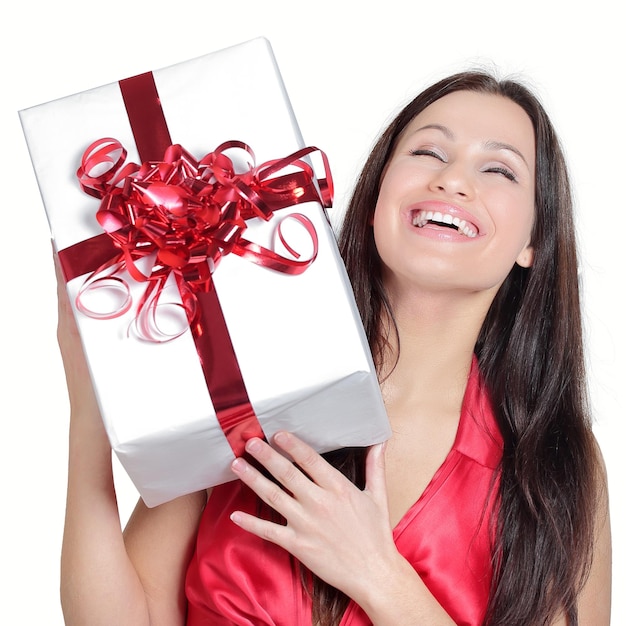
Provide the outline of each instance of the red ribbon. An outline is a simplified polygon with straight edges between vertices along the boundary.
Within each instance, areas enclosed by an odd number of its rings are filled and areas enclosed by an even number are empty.
[[[77,175],[84,191],[102,201],[95,217],[114,244],[114,250],[108,246],[104,261],[94,270],[79,293],[77,304],[81,311],[95,317],[111,318],[125,313],[131,305],[127,297],[118,309],[102,313],[89,310],[82,299],[87,291],[116,283],[119,288],[128,289],[118,274],[124,268],[135,281],[149,283],[137,311],[138,334],[152,341],[171,340],[152,323],[167,279],[175,274],[190,322],[195,318],[195,294],[212,289],[212,274],[224,256],[233,253],[261,266],[291,275],[301,274],[315,260],[318,244],[316,231],[308,218],[298,213],[289,215],[306,229],[313,243],[313,255],[304,261],[285,239],[279,221],[276,232],[282,243],[295,258],[286,257],[244,238],[248,220],[255,217],[270,221],[276,211],[305,202],[316,201],[330,206],[330,189],[317,190],[313,169],[303,158],[319,150],[307,147],[287,157],[255,166],[253,151],[245,144],[235,141],[227,142],[197,161],[179,145],[168,146],[162,159],[141,164],[126,163],[126,151],[117,140],[106,138],[95,142],[85,151]],[[245,155],[250,166],[242,173],[237,173],[234,162],[227,154],[234,150]],[[148,258],[153,259],[150,273],[141,270],[139,264]],[[81,275],[85,267],[67,269],[70,276]],[[277,175],[288,168],[297,169],[287,174]]]
[[[332,182],[325,154],[314,147],[303,148],[289,156],[256,166],[252,149],[242,142],[229,141],[197,160],[179,145],[167,145],[161,160],[146,160],[140,165],[126,162],[127,151],[116,139],[104,138],[93,143],[85,152],[77,175],[84,192],[101,200],[96,217],[105,232],[58,252],[66,281],[90,273],[78,295],[77,307],[90,316],[106,318],[120,316],[131,308],[130,291],[119,273],[125,269],[135,281],[147,284],[137,308],[135,324],[138,335],[152,341],[168,341],[185,330],[169,335],[161,333],[156,318],[167,280],[173,276],[180,295],[180,305],[185,311],[218,420],[236,456],[242,454],[246,439],[264,435],[251,406],[211,276],[225,255],[232,253],[269,269],[292,275],[303,273],[316,258],[318,241],[315,228],[307,217],[298,213],[287,215],[305,227],[313,242],[313,255],[303,261],[284,239],[279,223],[276,232],[293,259],[243,238],[247,220],[257,217],[269,222],[276,211],[305,202],[320,202],[326,209],[332,204]],[[162,145],[169,137],[151,73],[120,82],[140,155],[156,153],[155,136]],[[84,305],[84,293],[104,286],[120,288],[124,296],[122,303],[112,311],[94,312]],[[326,176],[318,179],[308,161],[315,152],[321,156]],[[239,172],[232,157],[244,155],[248,166]],[[145,117],[148,110],[152,125],[146,126]]]

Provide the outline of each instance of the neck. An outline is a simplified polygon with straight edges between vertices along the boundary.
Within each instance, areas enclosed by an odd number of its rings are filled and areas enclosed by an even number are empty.
[[[409,297],[391,298],[391,304],[398,331],[399,346],[393,333],[390,333],[390,346],[381,370],[383,378],[382,390],[388,408],[404,406],[408,403],[415,405],[444,404],[453,410],[461,404],[471,366],[475,343],[491,300],[486,294],[436,294],[423,292],[418,294],[412,293]]]

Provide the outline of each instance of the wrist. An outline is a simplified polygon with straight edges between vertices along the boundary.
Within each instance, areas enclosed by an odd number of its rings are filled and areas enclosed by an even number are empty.
[[[412,579],[418,575],[408,562],[398,553],[393,559],[379,562],[376,568],[376,573],[362,593],[362,597],[358,600],[358,604],[371,616],[385,611],[385,607],[389,604],[393,604],[409,585],[413,583]]]
[[[416,626],[426,624],[440,626],[453,626],[454,623],[433,596],[411,564],[398,553],[395,558],[379,569],[375,581],[367,589],[358,603],[365,612],[375,626]]]

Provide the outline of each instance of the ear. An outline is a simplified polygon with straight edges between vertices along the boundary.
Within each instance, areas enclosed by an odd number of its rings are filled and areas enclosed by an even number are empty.
[[[521,251],[516,260],[516,263],[520,266],[524,268],[528,268],[532,266],[534,261],[534,248],[529,244]]]

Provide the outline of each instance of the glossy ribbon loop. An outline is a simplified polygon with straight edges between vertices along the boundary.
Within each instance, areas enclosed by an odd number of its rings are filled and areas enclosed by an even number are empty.
[[[86,315],[101,319],[110,319],[126,313],[131,306],[130,290],[119,274],[125,269],[134,281],[148,284],[138,304],[134,326],[137,336],[152,341],[168,341],[180,335],[185,329],[171,333],[162,333],[157,322],[157,311],[160,306],[183,307],[189,324],[193,323],[197,310],[195,294],[212,290],[212,275],[225,255],[233,253],[263,267],[291,275],[301,274],[315,261],[318,248],[317,232],[309,218],[297,212],[286,216],[303,225],[312,243],[312,254],[304,259],[287,241],[278,220],[275,235],[290,256],[286,256],[244,238],[247,220],[258,218],[268,221],[273,219],[275,212],[302,203],[314,201],[326,208],[331,207],[333,188],[326,155],[315,147],[304,148],[286,157],[256,165],[253,150],[241,141],[227,141],[198,161],[180,145],[168,145],[161,161],[146,161],[140,165],[126,162],[127,152],[120,142],[111,138],[103,138],[91,144],[84,153],[77,175],[83,191],[101,201],[95,218],[113,243],[115,252],[87,278],[77,297],[77,308]],[[118,307],[111,310],[97,311],[85,303],[91,291],[108,288],[129,290]],[[161,303],[165,286],[170,276],[175,276],[180,293],[181,302]],[[314,154],[321,158],[324,176],[318,179],[310,162]],[[67,275],[79,275],[80,269],[69,267]],[[65,263],[73,263],[69,255]]]

